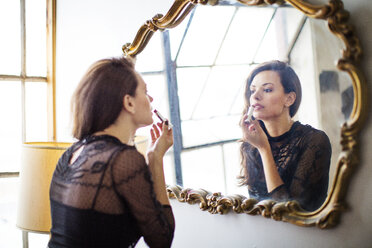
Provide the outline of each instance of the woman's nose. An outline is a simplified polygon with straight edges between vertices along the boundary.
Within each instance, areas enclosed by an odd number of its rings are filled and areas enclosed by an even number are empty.
[[[252,94],[252,98],[256,100],[260,100],[261,99],[261,95],[258,89],[257,91],[256,91]]]

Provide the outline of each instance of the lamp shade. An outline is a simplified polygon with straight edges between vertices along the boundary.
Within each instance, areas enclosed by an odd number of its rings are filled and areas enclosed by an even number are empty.
[[[51,181],[54,170],[59,159],[62,154],[72,143],[48,142],[32,142],[30,143],[25,143],[22,148],[22,161],[20,173],[20,182],[17,219],[16,223],[17,227],[23,230],[42,233],[49,233],[51,226],[49,191]],[[146,153],[148,142],[148,138],[144,136],[135,136],[135,144],[139,152],[144,155]]]
[[[52,176],[59,158],[62,154],[72,143],[44,142],[32,142],[30,143],[25,143],[22,148],[21,158],[20,183],[17,217],[16,224],[18,228],[29,231],[45,233],[49,233],[51,226],[49,191]]]

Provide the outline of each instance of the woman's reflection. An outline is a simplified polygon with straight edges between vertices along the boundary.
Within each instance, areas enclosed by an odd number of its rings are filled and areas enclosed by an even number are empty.
[[[261,64],[255,68],[248,77],[245,92],[245,106],[241,122],[243,133],[241,149],[242,160],[241,185],[248,185],[249,196],[261,200],[269,198],[279,201],[297,200],[305,210],[312,211],[320,207],[327,195],[331,150],[331,145],[328,137],[324,132],[299,122],[292,119],[298,110],[301,100],[301,86],[298,77],[292,68],[285,63],[278,61],[271,61]],[[254,120],[248,121],[247,111],[249,106],[254,107],[253,114]]]

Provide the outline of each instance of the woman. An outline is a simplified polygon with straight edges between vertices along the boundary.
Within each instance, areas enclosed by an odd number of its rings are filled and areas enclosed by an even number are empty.
[[[304,209],[312,211],[320,207],[327,195],[329,171],[331,152],[331,146],[328,137],[323,131],[317,130],[308,125],[304,125],[292,119],[298,110],[301,100],[301,85],[296,73],[285,63],[278,61],[270,61],[257,66],[248,77],[245,92],[245,106],[242,118],[243,142],[241,146],[242,168],[241,185],[248,185],[249,195],[260,200],[269,198],[280,201],[297,200]],[[253,114],[254,120],[248,121],[247,111],[249,106],[254,107]]]
[[[75,92],[72,100],[73,124],[73,136],[79,140],[68,149],[59,160],[52,179],[50,190],[52,225],[49,247],[134,247],[141,235],[150,247],[171,247],[174,230],[174,217],[167,197],[163,169],[163,156],[173,143],[172,129],[168,129],[168,121],[152,125],[151,134],[152,141],[146,159],[136,150],[133,141],[137,128],[153,124],[151,108],[152,97],[147,94],[146,84],[128,59],[121,57],[101,60],[93,64],[82,79]]]

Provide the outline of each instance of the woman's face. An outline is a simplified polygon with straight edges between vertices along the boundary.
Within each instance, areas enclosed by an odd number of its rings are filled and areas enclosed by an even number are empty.
[[[134,98],[135,104],[135,114],[134,119],[137,125],[141,127],[145,126],[150,125],[153,123],[151,101],[152,103],[153,99],[147,92],[147,86],[142,77],[137,73],[138,84],[136,90],[136,94]]]
[[[276,119],[284,115],[289,115],[289,110],[288,101],[289,94],[286,94],[282,85],[279,74],[275,71],[262,71],[255,76],[250,86],[250,90],[251,94],[249,101],[250,101],[250,105],[254,107],[253,115],[256,119],[263,120],[269,120]]]

